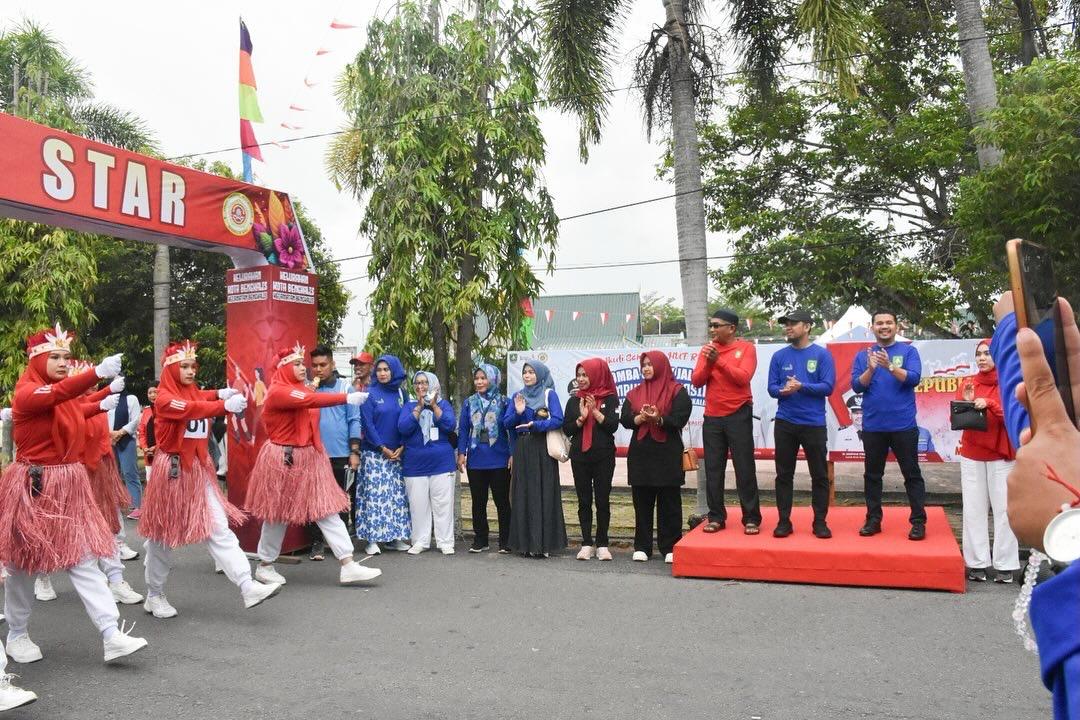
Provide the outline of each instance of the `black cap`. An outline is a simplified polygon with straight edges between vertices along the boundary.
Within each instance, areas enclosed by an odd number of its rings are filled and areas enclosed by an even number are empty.
[[[794,310],[777,319],[779,323],[796,322],[803,322],[808,324],[812,324],[813,320],[811,316],[808,312],[801,310]]]
[[[862,410],[863,399],[861,395],[857,394],[852,394],[846,401],[846,406],[851,410]]]
[[[723,309],[719,309],[712,313],[712,318],[719,319],[737,326],[739,318],[737,314],[729,310]]]

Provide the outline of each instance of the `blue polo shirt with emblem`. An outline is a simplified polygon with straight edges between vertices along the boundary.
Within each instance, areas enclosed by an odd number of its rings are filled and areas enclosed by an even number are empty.
[[[835,367],[830,353],[821,345],[811,344],[805,348],[785,347],[774,354],[770,361],[768,380],[768,393],[779,401],[775,418],[799,425],[825,426],[825,400],[832,392],[835,382]],[[797,392],[784,396],[779,393],[792,375],[803,385]]]
[[[911,344],[895,342],[890,346],[882,348],[887,352],[891,364],[905,369],[908,373],[904,382],[898,381],[886,367],[875,368],[868,385],[861,385],[858,377],[868,368],[868,354],[866,350],[856,353],[852,369],[852,391],[863,395],[863,432],[898,432],[916,427],[916,403],[914,390],[921,380],[921,359],[917,350]],[[874,345],[869,349],[876,350],[881,345]]]

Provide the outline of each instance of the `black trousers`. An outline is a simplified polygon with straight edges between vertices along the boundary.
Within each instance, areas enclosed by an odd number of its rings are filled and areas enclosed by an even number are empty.
[[[681,487],[676,486],[632,486],[632,496],[635,513],[635,530],[634,549],[651,556],[653,547],[653,517],[655,511],[657,532],[657,544],[661,556],[671,552],[675,544],[681,537],[682,517]]]
[[[609,544],[608,534],[610,522],[610,495],[615,467],[615,456],[611,456],[596,460],[570,460],[578,501],[578,517],[581,528],[583,545],[605,547]],[[596,531],[595,542],[592,532],[592,507],[595,499],[596,509]]]
[[[705,416],[703,424],[703,440],[706,480],[706,490],[709,520],[726,520],[727,514],[724,500],[725,476],[729,449],[732,457],[742,513],[743,524],[752,523],[760,525],[761,517],[754,454],[752,405],[748,403],[728,416]]]
[[[814,523],[824,523],[828,512],[829,486],[827,463],[827,427],[797,424],[776,418],[774,425],[776,479],[775,488],[778,512],[781,521],[789,520],[793,503],[794,477],[799,447],[803,448],[812,483],[812,504],[814,515]]]
[[[867,520],[882,520],[882,495],[884,470],[889,450],[893,452],[902,473],[910,508],[909,520],[913,523],[926,521],[925,502],[925,484],[918,461],[918,428],[914,427],[907,430],[888,432],[863,431],[862,439],[864,446],[864,487],[867,510]]]
[[[511,511],[510,504],[510,470],[504,467],[492,469],[467,469],[467,477],[470,490],[472,509],[472,520],[475,539],[473,544],[477,547],[487,547],[489,543],[489,526],[487,510],[489,488],[496,506],[499,528],[499,549],[508,549]]]
[[[350,537],[354,536],[353,532],[355,513],[355,493],[345,488],[346,480],[346,471],[349,465],[349,457],[329,457],[333,474],[338,484],[350,498],[350,510],[339,514],[345,524]],[[324,538],[316,523],[308,523],[307,528],[313,544],[324,544]]]

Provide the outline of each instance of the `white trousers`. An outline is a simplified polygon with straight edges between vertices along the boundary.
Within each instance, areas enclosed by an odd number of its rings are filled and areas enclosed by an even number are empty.
[[[404,477],[410,509],[411,523],[411,543],[425,548],[430,547],[433,521],[436,545],[441,549],[454,546],[454,490],[453,485],[455,476],[453,472],[427,476]]]
[[[335,513],[315,521],[337,560],[347,559],[353,557],[353,546],[345,525],[339,514]],[[288,523],[280,523],[264,522],[262,526],[258,548],[258,556],[264,563],[273,563],[280,555],[283,539],[288,527]]]
[[[106,577],[97,566],[97,558],[90,556],[66,571],[92,622],[102,634],[116,629],[119,617],[116,603],[108,586]],[[34,576],[15,568],[9,568],[9,575],[5,582],[5,597],[4,610],[9,629],[8,641],[27,633],[34,600]]]
[[[1018,541],[1010,527],[1007,516],[1007,476],[1015,463],[1006,460],[982,461],[961,458],[960,462],[963,509],[962,521],[963,553],[965,564],[971,568],[985,569],[991,566],[1000,571],[1016,570],[1020,568]],[[992,555],[989,538],[988,513],[991,508],[993,512],[994,535]]]
[[[115,536],[114,549],[112,555],[106,558],[99,558],[98,565],[107,578],[110,583],[115,583],[123,580],[123,574],[124,570],[123,563],[120,558],[120,545],[125,542],[126,536],[125,520],[122,512],[118,507],[117,512],[119,519],[120,530]]]
[[[213,517],[213,531],[207,543],[210,554],[228,578],[243,591],[251,581],[251,571],[250,564],[235,535],[229,528],[225,511],[208,481],[206,489],[208,503]],[[144,544],[145,552],[145,580],[150,595],[159,595],[164,593],[164,589],[172,564],[173,549],[161,543],[147,539]]]

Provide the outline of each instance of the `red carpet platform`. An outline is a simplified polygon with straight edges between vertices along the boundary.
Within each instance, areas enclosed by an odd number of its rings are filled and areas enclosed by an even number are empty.
[[[812,508],[793,507],[792,518],[795,534],[779,540],[771,535],[778,518],[776,508],[763,508],[764,519],[761,534],[754,536],[743,535],[740,508],[729,508],[726,529],[714,534],[705,534],[700,526],[682,538],[675,547],[672,572],[675,577],[738,579],[796,583],[942,590],[960,593],[965,592],[965,567],[958,545],[941,507],[928,507],[927,539],[919,542],[908,541],[908,507],[885,507],[882,534],[866,538],[857,535],[866,517],[863,507],[834,507],[829,510],[828,523],[833,533],[832,539],[818,539],[811,534]]]

